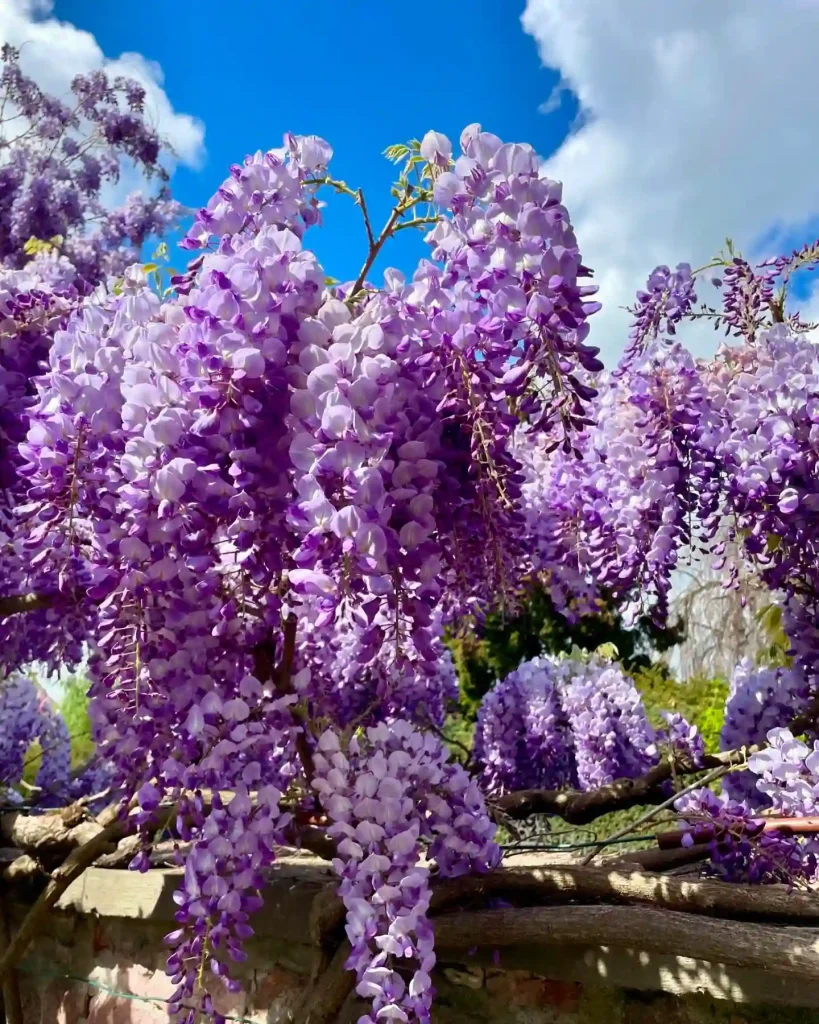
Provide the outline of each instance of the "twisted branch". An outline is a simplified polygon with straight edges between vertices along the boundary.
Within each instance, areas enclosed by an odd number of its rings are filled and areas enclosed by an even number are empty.
[[[664,783],[679,777],[686,777],[717,769],[743,766],[750,756],[761,749],[761,745],[751,745],[745,748],[705,755],[700,764],[696,765],[681,752],[662,761],[644,775],[635,779],[618,779],[607,785],[591,791],[531,789],[507,794],[493,801],[493,806],[509,819],[519,820],[535,814],[551,814],[559,816],[569,823],[577,825],[586,824],[607,813],[646,804],[660,804],[669,797]],[[813,700],[803,712],[792,719],[788,727],[795,736],[815,726],[819,711],[819,698]]]

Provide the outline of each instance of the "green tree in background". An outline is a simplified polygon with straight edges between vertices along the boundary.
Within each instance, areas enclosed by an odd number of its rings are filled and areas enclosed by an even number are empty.
[[[71,738],[72,769],[88,762],[94,751],[94,744],[91,737],[87,692],[88,684],[87,680],[81,677],[72,677],[64,685],[64,694],[59,703],[59,707]]]
[[[616,646],[620,662],[631,672],[652,667],[651,653],[663,653],[683,639],[684,631],[681,623],[663,630],[646,617],[628,630],[612,607],[604,608],[598,615],[585,617],[571,624],[555,607],[545,589],[538,585],[524,602],[520,614],[512,619],[495,613],[488,615],[479,631],[462,636],[452,636],[448,642],[459,677],[462,714],[473,717],[481,699],[496,681],[503,678],[523,661],[540,655],[568,652],[577,647],[592,651],[607,643]],[[660,667],[666,678],[666,685],[674,685],[664,667]]]
[[[724,708],[729,689],[728,681],[723,678],[694,677],[679,683],[671,677],[663,664],[647,667],[638,667],[631,672],[636,685],[641,692],[648,716],[654,726],[659,728],[662,724],[661,711],[679,712],[690,722],[697,725],[708,751],[717,751],[724,718]]]

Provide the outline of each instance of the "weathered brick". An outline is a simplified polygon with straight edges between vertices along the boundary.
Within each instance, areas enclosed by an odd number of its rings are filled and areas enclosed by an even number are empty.
[[[553,1006],[565,1012],[573,1012],[577,1010],[582,994],[582,987],[579,983],[544,979],[541,988],[543,1002],[548,1005]]]
[[[258,1021],[262,1024],[283,1024],[292,1020],[292,1013],[304,994],[306,980],[301,974],[277,966],[256,971],[249,997],[249,1015],[252,1021]]]
[[[211,994],[215,1010],[219,1013],[240,1017],[245,1016],[248,1000],[246,990],[235,993],[231,993],[219,978],[209,975],[207,981],[207,989]]]
[[[166,1009],[160,1005],[129,1000],[104,994],[92,997],[87,1019],[87,1024],[168,1024],[168,1014]]]

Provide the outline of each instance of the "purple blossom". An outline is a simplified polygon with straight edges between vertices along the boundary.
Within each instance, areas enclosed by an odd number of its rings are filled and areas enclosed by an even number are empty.
[[[125,77],[111,81],[101,70],[74,77],[70,100],[66,103],[42,91],[20,68],[20,52],[8,45],[3,48],[0,94],[9,113],[0,122],[5,167],[0,172],[0,260],[7,268],[20,268],[30,259],[25,247],[31,239],[54,243],[74,267],[73,283],[84,292],[110,274],[117,275],[138,258],[141,246],[150,236],[159,235],[177,222],[182,210],[171,198],[164,183],[168,176],[159,163],[163,142],[142,111],[143,88]],[[123,161],[162,183],[151,198],[134,192],[121,209],[108,210],[101,201],[101,189],[106,182],[117,181]]]
[[[488,793],[499,793],[529,788],[562,788],[577,785],[573,738],[559,688],[562,677],[558,663],[543,656],[523,663],[488,692],[479,709],[474,742],[474,758],[481,770],[481,782]]]
[[[767,734],[767,743],[762,749],[751,756],[748,765],[750,776],[755,777],[756,787],[770,804],[773,812],[787,816],[808,816],[816,814],[819,803],[819,741],[815,740],[810,744],[797,740],[787,728],[773,728]]]
[[[619,667],[594,660],[539,658],[523,663],[487,693],[478,712],[473,756],[481,771],[481,782],[489,793],[531,788],[553,789],[575,787],[589,791],[621,777],[638,777],[658,762],[657,739],[647,717],[639,691]],[[695,751],[696,741],[686,723],[686,740]]]
[[[314,758],[316,775],[313,786],[333,823],[327,832],[337,841],[338,856],[333,865],[341,880],[339,891],[347,909],[347,935],[353,948],[347,966],[357,974],[357,993],[372,1003],[372,1014],[361,1019],[370,1021],[389,1019],[429,1021],[432,992],[430,976],[435,960],[433,931],[426,915],[430,900],[429,869],[419,864],[422,840],[430,842],[428,855],[444,877],[495,868],[500,852],[493,840],[495,828],[487,814],[477,785],[460,766],[449,763],[447,752],[435,735],[422,733],[407,722],[396,718],[367,729],[360,740],[354,736],[344,749],[335,730],[321,735]],[[395,968],[395,957],[410,961],[412,974],[408,985]]]
[[[561,663],[563,679],[563,703],[574,739],[578,781],[581,789],[590,790],[608,784],[617,778],[632,778],[641,776],[657,762],[658,756],[654,732],[648,720],[639,691],[619,667],[594,660],[586,664],[568,660]]]
[[[4,725],[0,737],[0,785],[5,799],[12,796],[12,787],[18,784],[22,778],[29,749],[36,740],[40,744],[42,761],[34,783],[42,791],[36,803],[43,808],[53,805],[66,795],[69,787],[71,754],[70,739],[65,723],[53,703],[42,689],[29,678],[19,673],[9,676],[0,683],[0,717]]]
[[[697,726],[688,722],[686,718],[679,713],[662,711],[661,716],[666,724],[666,728],[659,731],[656,737],[657,744],[661,746],[667,746],[673,754],[683,754],[693,765],[698,766],[702,765],[705,752],[704,742]]]
[[[665,265],[657,266],[648,279],[645,290],[638,291],[636,304],[626,354],[626,359],[640,354],[653,340],[662,334],[675,335],[677,326],[691,310],[696,301],[695,284],[690,265],[686,263],[679,263],[674,273]]]
[[[720,749],[727,750],[762,743],[771,730],[786,725],[807,702],[811,688],[800,672],[792,669],[757,667],[747,658],[741,661],[732,674],[730,688],[725,707],[725,718],[720,740]],[[753,774],[747,771],[733,772],[723,780],[723,789],[734,799],[747,801],[752,806],[765,805],[764,792],[758,788]]]
[[[798,879],[810,879],[815,875],[816,859],[812,843],[805,844],[796,837],[777,830],[764,830],[764,819],[753,816],[746,803],[733,800],[724,795],[718,796],[707,788],[693,791],[675,801],[675,809],[681,816],[684,833],[682,839],[683,846],[708,843],[710,857],[707,867],[707,873],[726,881],[751,884],[780,883],[791,885]]]

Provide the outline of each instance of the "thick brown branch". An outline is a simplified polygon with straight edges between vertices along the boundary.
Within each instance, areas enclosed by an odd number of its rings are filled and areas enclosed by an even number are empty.
[[[0,816],[0,836],[9,847],[13,847],[46,864],[62,861],[69,853],[95,838],[108,823],[108,819],[75,821],[67,812],[83,809],[74,805],[59,812],[28,816],[17,811]],[[307,850],[325,859],[335,857],[335,844],[321,827],[296,821],[285,838],[293,847]],[[122,840],[115,850],[101,859],[99,866],[114,868],[127,863],[139,849],[140,843],[135,837],[128,835],[129,829],[124,827]],[[154,814],[158,825],[166,821],[173,807],[171,803],[162,803]],[[210,802],[210,792],[204,794],[205,802]]]
[[[570,824],[586,824],[605,814],[643,804],[662,803],[669,796],[663,784],[674,778],[690,776],[708,770],[743,765],[751,755],[761,749],[756,744],[746,748],[705,755],[702,765],[696,766],[682,754],[665,760],[637,779],[618,779],[606,786],[587,792],[571,790],[523,790],[502,796],[492,803],[507,818],[520,819],[539,813],[558,815]],[[799,735],[815,725],[819,714],[819,697],[802,712],[792,719],[789,726],[794,735]]]
[[[710,858],[711,851],[708,842],[687,847],[680,846],[673,849],[662,849],[654,848],[630,852],[616,858],[612,858],[606,865],[610,868],[625,868],[629,867],[647,872],[659,872],[681,868]]]
[[[341,943],[330,960],[318,975],[316,982],[305,995],[296,1019],[303,1024],[334,1024],[344,1003],[355,985],[356,978],[354,973],[346,969],[346,964],[351,952],[350,942],[345,939]]]
[[[594,904],[623,905],[641,904],[657,908],[730,919],[819,924],[819,894],[790,890],[778,885],[747,887],[711,880],[686,881],[636,870],[625,865],[618,869],[585,867],[506,868],[484,875],[472,875],[450,880],[434,880],[429,913],[434,916],[493,898],[499,898],[525,905]],[[344,919],[344,907],[334,889],[328,888],[316,897],[311,911],[310,934],[313,942],[321,945],[338,932]]]
[[[719,920],[672,911],[626,906],[621,907],[566,906],[562,907],[534,907],[478,911],[445,915],[434,919],[436,950],[461,950],[481,946],[491,950],[520,945],[561,946],[602,946],[687,957],[732,966],[755,969],[791,977],[815,978],[819,969],[819,942],[814,931]]]
[[[337,854],[335,841],[327,835],[326,830],[318,826],[309,825],[295,826],[286,834],[285,839],[292,848],[306,850],[325,860],[332,860]]]
[[[697,767],[683,757],[663,761],[638,779],[618,779],[610,784],[588,792],[572,790],[523,790],[505,795],[494,801],[494,805],[509,818],[520,819],[539,813],[555,814],[572,824],[586,824],[605,814],[643,804],[662,803],[669,796],[663,784],[674,778],[693,775],[709,769],[743,764],[749,754],[755,752],[756,746],[743,751],[729,751],[705,756],[703,764]]]
[[[18,811],[0,815],[0,836],[6,843],[40,859],[50,860],[56,857],[62,859],[79,846],[89,842],[102,831],[102,826],[95,821],[81,817],[78,821],[68,813],[74,808],[67,808],[60,812],[29,816]]]
[[[9,862],[0,873],[0,880],[10,885],[17,885],[22,882],[28,882],[42,874],[42,865],[28,855],[22,854]]]
[[[261,643],[255,648],[254,655],[256,677],[262,682],[274,680],[279,694],[290,695],[294,693],[292,679],[297,629],[297,618],[291,614],[284,622],[283,630],[282,656],[279,666],[275,665],[272,643]],[[293,714],[299,721],[301,727],[296,739],[296,746],[308,785],[312,782],[314,775],[312,752],[306,734],[307,725],[303,714],[297,709],[293,709]]]
[[[819,817],[815,816],[807,817],[765,817],[763,828],[764,832],[776,831],[791,835],[816,835],[819,831]],[[687,833],[682,829],[673,829],[669,831],[657,834],[656,839],[660,850],[670,850],[682,846],[682,840]]]

